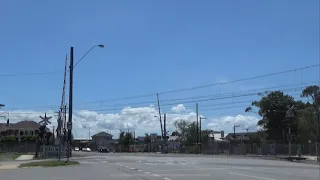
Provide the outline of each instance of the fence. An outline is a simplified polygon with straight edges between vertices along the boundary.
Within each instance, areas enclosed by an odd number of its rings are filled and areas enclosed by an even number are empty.
[[[244,155],[248,154],[261,155],[288,155],[289,153],[289,148],[288,144],[280,143],[264,143],[259,146],[259,145],[255,144],[233,143],[222,143],[218,142],[220,143],[215,143],[204,145],[203,148],[202,153],[207,154],[225,154]],[[317,143],[311,143],[307,144],[291,144],[291,155],[293,156],[301,154],[302,155],[306,155],[315,156],[318,154],[319,148],[319,144]]]
[[[0,145],[0,152],[9,152],[26,153],[35,152],[36,148],[36,142],[32,142],[25,141],[27,142],[1,142]]]

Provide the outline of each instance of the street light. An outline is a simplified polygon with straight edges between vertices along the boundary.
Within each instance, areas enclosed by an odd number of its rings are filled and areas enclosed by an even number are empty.
[[[78,61],[73,67],[73,68],[77,66],[84,58],[88,53],[89,55],[89,51],[90,52],[95,48],[97,47],[104,48],[104,45],[102,44],[98,45],[95,45],[90,48]]]
[[[105,46],[101,44],[99,45],[95,45],[90,48],[79,60],[74,66],[73,62],[74,56],[73,47],[70,48],[70,59],[69,74],[70,72],[69,79],[70,77],[69,84],[69,108],[68,121],[67,125],[68,133],[68,139],[70,144],[68,145],[71,145],[71,141],[72,131],[71,133],[72,127],[72,120],[73,102],[73,71],[74,67],[80,63],[90,51],[97,47],[103,48]],[[71,156],[71,152],[70,150],[70,154]]]

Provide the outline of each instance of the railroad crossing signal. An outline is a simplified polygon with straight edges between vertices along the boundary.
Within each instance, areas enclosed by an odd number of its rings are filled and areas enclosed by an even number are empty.
[[[43,120],[38,123],[42,124],[41,123],[44,125],[50,124],[52,123],[48,120],[52,118],[52,116],[48,117],[46,116],[46,112],[44,117],[40,116],[39,117]]]

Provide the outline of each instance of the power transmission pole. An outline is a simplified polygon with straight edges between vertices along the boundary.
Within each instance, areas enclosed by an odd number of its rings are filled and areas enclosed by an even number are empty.
[[[167,138],[166,123],[166,114],[164,114],[164,153],[167,153]]]
[[[55,137],[54,131],[55,127],[55,126],[52,127],[52,131],[53,135],[52,133],[53,137],[52,135],[53,141],[54,143]]]
[[[159,95],[157,92],[157,99],[158,105],[159,117],[161,130],[161,134],[162,138],[164,138],[162,124],[161,114],[160,107]]]
[[[67,125],[68,131],[68,135],[69,147],[68,151],[70,158],[72,150],[71,152],[72,130],[72,121],[73,103],[73,71],[74,67],[73,62],[74,56],[73,51],[73,47],[71,47],[70,50],[70,65],[69,70],[70,68],[69,74],[70,72],[69,79],[70,77],[69,84],[69,106],[68,121]]]
[[[197,152],[198,154],[199,146],[198,148],[199,140],[199,127],[198,122],[199,124],[198,119],[198,103],[196,103],[196,142]]]

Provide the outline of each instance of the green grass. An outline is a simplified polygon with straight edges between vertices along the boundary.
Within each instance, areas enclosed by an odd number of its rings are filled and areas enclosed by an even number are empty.
[[[19,153],[0,153],[0,161],[9,161],[17,159],[20,155],[23,155]]]
[[[33,162],[21,164],[20,165],[19,167],[21,168],[24,167],[35,167],[39,166],[43,167],[47,167],[64,166],[73,165],[77,165],[80,163],[76,161],[71,161],[65,162],[67,161],[60,161],[54,160],[52,161],[43,161]]]

